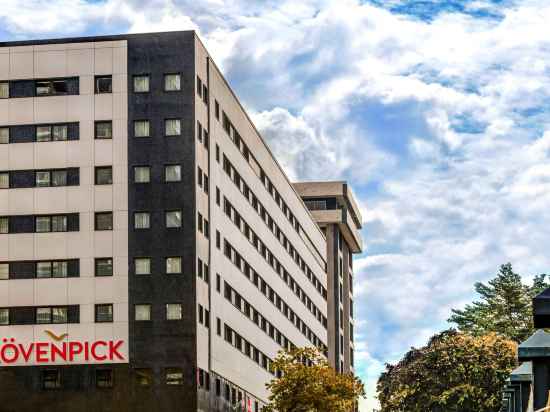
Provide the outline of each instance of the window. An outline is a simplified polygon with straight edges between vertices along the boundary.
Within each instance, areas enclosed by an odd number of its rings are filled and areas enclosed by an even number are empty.
[[[36,262],[36,278],[49,278],[53,277],[58,278],[62,278],[67,277],[68,271],[68,262],[64,261],[56,261],[52,262],[48,261],[42,262]]]
[[[95,139],[112,139],[113,136],[112,131],[112,121],[98,121],[96,122],[95,123]]]
[[[68,126],[66,125],[53,125],[52,128],[52,132],[53,140],[56,141],[66,141],[68,136]]]
[[[95,170],[95,184],[98,185],[110,185],[113,183],[112,174],[112,166],[103,166],[101,167],[96,167]]]
[[[4,172],[0,173],[0,189],[8,189],[9,187],[9,172]]]
[[[37,171],[36,174],[36,187],[49,187],[51,184],[51,175],[49,171]]]
[[[67,231],[67,216],[37,216],[35,219],[35,227],[37,233],[54,232],[63,232]]]
[[[51,308],[47,307],[45,308],[36,308],[36,323],[39,324],[47,324],[51,323]]]
[[[112,76],[96,76],[95,79],[95,93],[97,94],[112,93]]]
[[[179,74],[166,74],[164,77],[164,85],[165,91],[177,91],[181,90],[181,75]]]
[[[136,380],[136,384],[139,386],[151,386],[153,383],[153,373],[152,369],[146,368],[136,368],[135,371]]]
[[[0,99],[10,98],[9,97],[9,82],[0,82]]]
[[[135,320],[138,321],[150,321],[151,319],[151,305],[149,304],[139,304],[135,305]]]
[[[60,370],[56,370],[50,369],[52,370],[42,370],[41,376],[42,384],[42,389],[47,390],[60,389],[62,385],[61,384],[61,375]]]
[[[9,218],[7,217],[0,217],[0,234],[5,234],[9,233]]]
[[[197,90],[197,94],[202,97],[202,82],[199,76],[197,74],[197,86],[196,84]]]
[[[9,279],[9,263],[0,263],[0,280],[5,280]]]
[[[167,304],[166,307],[166,319],[169,320],[181,320],[182,318],[182,305],[180,304]]]
[[[113,304],[96,304],[95,307],[95,323],[113,322]]]
[[[1,127],[0,130],[0,144],[7,144],[9,143],[10,135],[10,131],[9,127]]]
[[[112,388],[113,386],[113,371],[110,369],[97,369],[96,372],[96,387],[99,388]]]
[[[165,122],[165,135],[168,136],[177,136],[181,135],[181,120],[179,119],[166,119]]]
[[[95,231],[109,230],[113,230],[113,213],[111,212],[96,212],[95,215]]]
[[[137,183],[149,183],[150,181],[150,174],[151,168],[148,166],[137,166],[135,167],[134,168],[134,182]]]
[[[134,228],[137,229],[149,229],[150,227],[150,213],[148,212],[138,212],[134,213]]]
[[[113,259],[111,258],[96,258],[95,261],[95,275],[96,277],[107,276],[112,276],[113,274]]]
[[[150,91],[150,88],[149,75],[137,75],[139,76],[134,76],[133,81],[134,79],[134,85],[133,85],[135,94],[136,93],[145,93]]]
[[[137,120],[135,121],[134,122],[134,136],[137,137],[150,137],[150,122],[147,120]]]
[[[219,103],[216,99],[215,101],[215,116],[218,121],[220,117],[220,108]]]
[[[166,227],[169,228],[180,228],[182,225],[182,214],[181,210],[177,210],[175,211],[167,211],[166,214]]]
[[[58,324],[63,323],[67,323],[68,319],[68,312],[66,307],[56,307],[52,308],[52,323],[56,323]]]
[[[166,259],[166,273],[169,274],[177,274],[181,273],[182,269],[181,268],[181,257],[169,257],[167,258]]]
[[[167,367],[165,376],[167,385],[183,385],[183,372],[181,368],[168,368]]]
[[[0,325],[8,325],[9,323],[9,309],[5,308],[1,308],[0,311]]]
[[[135,258],[134,260],[135,270],[135,274],[138,275],[147,275],[151,274],[151,259],[149,258]]]
[[[181,181],[181,166],[179,165],[169,165],[165,166],[165,181],[168,182],[176,182]]]
[[[51,127],[49,126],[37,126],[36,129],[36,141],[38,142],[51,141],[52,139],[51,131]]]
[[[68,85],[66,80],[43,80],[35,82],[35,92],[36,96],[41,96],[62,95],[68,93]]]

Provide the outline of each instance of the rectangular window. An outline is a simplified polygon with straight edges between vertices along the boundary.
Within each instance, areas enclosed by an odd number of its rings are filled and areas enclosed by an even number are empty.
[[[8,144],[10,139],[10,131],[9,127],[1,127],[0,130],[0,144]]]
[[[176,182],[181,181],[181,166],[179,165],[166,165],[165,168],[165,181],[168,182]]]
[[[150,275],[151,273],[151,259],[149,258],[135,258],[134,260],[135,270],[135,274],[138,275]]]
[[[68,87],[67,80],[59,79],[61,80],[41,80],[35,82],[35,92],[36,96],[64,95],[68,93]]]
[[[67,217],[65,216],[52,216],[51,219],[51,231],[54,232],[66,232],[67,230]]]
[[[148,212],[138,212],[134,213],[134,228],[137,229],[149,229],[150,227],[150,213]]]
[[[113,230],[113,213],[111,212],[96,212],[95,215],[95,231],[109,230]]]
[[[52,132],[53,140],[56,141],[66,141],[68,137],[68,126],[66,125],[53,125],[52,128]]]
[[[182,224],[182,214],[181,210],[178,210],[174,211],[167,211],[165,215],[166,223],[166,227],[169,228],[181,228]]]
[[[166,319],[169,320],[181,320],[182,318],[182,305],[180,304],[167,304],[166,307]]]
[[[150,82],[149,75],[138,75],[133,77],[134,83],[133,82],[134,92],[137,93],[145,93],[150,91]]]
[[[169,274],[178,274],[182,273],[181,262],[181,257],[170,257],[166,258],[166,273]]]
[[[135,121],[134,122],[134,136],[137,137],[150,137],[150,122],[147,120],[137,120]]]
[[[153,373],[152,369],[148,368],[136,368],[135,371],[136,380],[136,384],[139,386],[151,386],[153,383]]]
[[[68,321],[68,311],[66,307],[55,307],[53,308],[52,309],[52,323],[56,324],[60,324],[67,323]]]
[[[95,139],[112,139],[113,135],[112,130],[112,121],[98,121],[96,122],[95,123]]]
[[[96,258],[95,261],[95,276],[97,277],[108,276],[112,276],[113,274],[113,259],[111,258]]]
[[[52,319],[51,316],[52,316],[50,307],[38,307],[40,308],[36,308],[36,323],[39,324],[48,324],[52,323]]]
[[[179,74],[165,74],[164,79],[164,85],[165,91],[177,91],[181,90],[181,75]]]
[[[36,141],[39,142],[51,141],[52,140],[51,127],[49,126],[37,126],[36,129]]]
[[[61,375],[60,370],[49,369],[51,370],[42,370],[41,374],[42,388],[45,390],[53,390],[62,388],[61,379]]]
[[[97,369],[96,372],[96,387],[99,388],[112,388],[113,386],[113,371],[110,369]]]
[[[62,186],[66,186],[67,184],[67,171],[65,170],[56,170],[51,172],[51,186],[57,187]]]
[[[5,234],[9,233],[9,218],[7,217],[0,217],[0,234]]]
[[[179,119],[166,119],[165,122],[165,135],[168,136],[177,136],[181,135],[181,120]]]
[[[149,304],[136,304],[135,307],[135,320],[138,321],[150,321],[151,319],[151,305]]]
[[[183,385],[184,381],[183,380],[183,372],[181,368],[167,368],[166,371],[165,377],[165,381],[167,385]]]
[[[9,182],[10,181],[9,176],[10,176],[9,172],[4,172],[0,173],[0,189],[8,189],[10,185]]]
[[[51,186],[51,175],[50,171],[37,171],[35,175],[36,180],[35,183],[36,187],[47,187]]]
[[[0,263],[0,280],[8,280],[9,278],[9,263]]]
[[[0,82],[0,99],[10,98],[9,97],[9,82]]]
[[[215,116],[218,121],[220,117],[220,108],[219,103],[216,99],[215,101]]]
[[[95,93],[97,94],[112,93],[112,76],[96,76],[95,79]]]
[[[202,82],[199,76],[197,74],[197,85],[196,83],[197,90],[197,94],[202,97]]]
[[[113,304],[96,304],[95,307],[95,321],[96,323],[100,323],[113,322]]]
[[[112,170],[112,166],[103,166],[101,167],[96,167],[95,170],[95,184],[98,185],[111,185],[113,182]]]
[[[150,179],[151,169],[149,166],[138,166],[134,167],[134,182],[137,183],[150,183]]]
[[[0,325],[7,325],[10,323],[9,320],[9,309],[7,308],[0,308]]]

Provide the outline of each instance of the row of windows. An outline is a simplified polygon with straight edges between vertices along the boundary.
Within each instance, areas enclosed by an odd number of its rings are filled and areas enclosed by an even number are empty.
[[[60,369],[45,369],[40,371],[40,379],[42,390],[57,390],[65,388],[80,389],[82,380],[79,376],[75,381],[73,376],[64,376],[69,371]],[[115,384],[115,373],[112,369],[104,368],[97,368],[94,373],[92,385],[99,389],[106,389],[113,388]],[[182,368],[171,367],[163,368],[164,381],[163,383],[167,385],[184,385],[184,376]],[[154,382],[154,377],[153,370],[149,368],[136,368],[134,371],[134,381],[137,386],[152,386]]]
[[[181,165],[172,164],[170,165],[165,165],[164,168],[164,177],[163,175],[164,182],[168,183],[177,182],[181,181],[182,177]],[[140,166],[133,166],[134,176],[134,183],[151,183],[151,166],[145,165]]]
[[[239,189],[249,203],[262,219],[266,225],[283,246],[290,256],[296,263],[325,300],[327,299],[327,291],[320,280],[315,276],[313,272],[305,262],[296,249],[284,234],[280,228],[269,214],[266,209],[250,189],[249,187],[225,155],[223,157],[223,168],[227,175]]]
[[[19,188],[50,187],[69,186],[79,186],[79,168],[67,168],[65,169],[51,169],[29,170],[5,171],[0,171],[0,189]]]
[[[267,371],[275,376],[275,372],[272,366],[272,360],[266,355],[239,334],[228,325],[224,323],[224,340],[232,345]],[[217,332],[220,337],[221,335],[221,322],[219,318],[217,318]]]
[[[210,270],[208,265],[205,261],[204,263],[201,258],[197,258],[197,276],[201,279],[203,279],[208,285],[210,278]]]
[[[134,305],[134,317],[135,321],[152,321],[152,305],[148,303],[142,303]],[[165,320],[181,320],[183,317],[183,305],[180,303],[169,303],[165,305]]]
[[[289,286],[308,309],[322,323],[321,313],[319,309],[299,286],[289,274],[288,272],[252,229],[249,224],[245,221],[239,213],[224,196],[224,212],[228,217],[239,229],[258,252],[272,268]]]
[[[205,83],[203,83],[201,79],[197,74],[197,79],[196,83],[197,89],[197,93],[202,99],[204,103],[208,105],[209,99],[209,94],[208,89]]]
[[[133,125],[133,129],[134,137],[139,138],[147,138],[151,137],[151,124],[150,120],[146,119],[140,119],[138,120],[134,120]],[[175,136],[180,136],[182,128],[182,123],[181,119],[174,118],[164,119],[164,135],[168,137]]]
[[[80,277],[79,259],[71,259],[69,260],[28,261],[0,262],[0,280],[17,279],[52,278]],[[111,260],[111,273],[112,271],[112,258]]]
[[[0,234],[17,233],[37,233],[58,232],[79,231],[79,213],[71,214],[47,215],[27,215],[5,216],[0,217]],[[112,221],[112,212],[111,214],[111,223]]]
[[[258,327],[284,349],[286,350],[290,350],[297,347],[284,335],[270,322],[262,315],[245,299],[234,289],[226,282],[224,280],[224,297],[249,319],[253,321]]]
[[[278,308],[280,312],[284,314],[305,337],[317,347],[323,343],[288,305],[265,281],[236,250],[225,238],[224,240],[224,254],[262,293],[274,305]],[[327,328],[327,318],[321,315],[323,327]]]
[[[78,305],[70,305],[68,306],[52,306],[30,307],[22,307],[0,308],[0,325],[21,325],[44,324],[56,324],[79,323],[80,313],[80,309]],[[96,305],[96,321],[98,321],[97,315],[98,307],[103,305]],[[112,320],[112,304],[111,306],[111,322]]]
[[[152,257],[137,257],[133,259],[134,273],[136,275],[150,275],[153,273],[152,268]],[[182,274],[182,257],[173,256],[164,258],[164,274]]]
[[[252,400],[254,405],[254,412],[260,412],[260,402],[254,399],[254,397],[250,395],[230,382],[212,372],[212,378],[215,378],[215,388],[216,396],[221,397],[222,395],[222,383],[223,385],[223,398],[234,407],[236,405],[240,405],[242,406],[245,401],[245,405],[242,410],[246,410],[248,412],[252,412]],[[199,387],[203,387],[202,381],[204,384],[204,389],[209,390],[210,377],[207,371],[203,371],[199,368]],[[201,377],[201,372],[203,372],[203,377]]]
[[[35,142],[79,140],[79,123],[56,123],[54,124],[30,125],[6,126],[0,127],[0,144],[16,143]]]
[[[226,132],[237,148],[263,183],[265,188],[270,194],[296,231],[300,234],[300,230],[301,228],[298,221],[292,213],[288,206],[267,176],[244,142],[236,129],[225,112],[223,112],[223,127]],[[219,119],[219,115],[215,116]]]
[[[177,229],[182,227],[182,210],[169,210],[164,212],[164,217],[165,227],[171,229]],[[146,230],[151,229],[151,212],[139,211],[141,212],[134,212],[134,229],[139,230]]]
[[[0,81],[0,99],[9,98],[34,97],[64,95],[79,95],[79,77],[71,77],[69,78],[58,78],[34,80],[22,80]],[[96,85],[98,80],[96,79]]]

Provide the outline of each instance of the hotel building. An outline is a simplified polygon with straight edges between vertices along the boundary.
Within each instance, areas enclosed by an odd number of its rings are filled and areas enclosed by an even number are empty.
[[[348,186],[343,182],[290,183],[194,31],[0,43],[0,408],[1,412],[168,411],[228,411],[237,404],[244,411],[260,411],[269,396],[265,386],[277,373],[270,364],[280,349],[309,346],[319,347],[338,371],[353,371],[353,286],[352,254],[361,252],[361,215]]]

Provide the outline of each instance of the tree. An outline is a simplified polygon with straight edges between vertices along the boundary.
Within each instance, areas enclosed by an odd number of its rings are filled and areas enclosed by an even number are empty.
[[[330,367],[325,357],[315,348],[298,348],[287,352],[281,351],[271,365],[278,373],[278,377],[266,385],[270,393],[268,406],[262,410],[268,412],[348,412],[352,410],[359,398],[365,395],[364,387],[360,379],[350,374],[338,374],[334,369]]]
[[[535,276],[532,286],[523,285],[520,275],[513,271],[511,263],[509,263],[501,266],[498,275],[486,284],[479,282],[475,284],[475,290],[481,296],[481,300],[468,304],[463,310],[453,309],[449,322],[455,323],[460,331],[469,333],[476,336],[481,336],[491,332],[495,332],[518,343],[522,342],[534,332],[532,320],[532,298],[550,286],[546,281],[546,274]]]
[[[425,347],[418,349],[412,348],[397,365],[386,364],[386,369],[378,379],[377,390],[382,412],[497,412],[500,407],[502,387],[516,363],[516,343],[495,334],[477,337],[451,330],[433,336]]]

